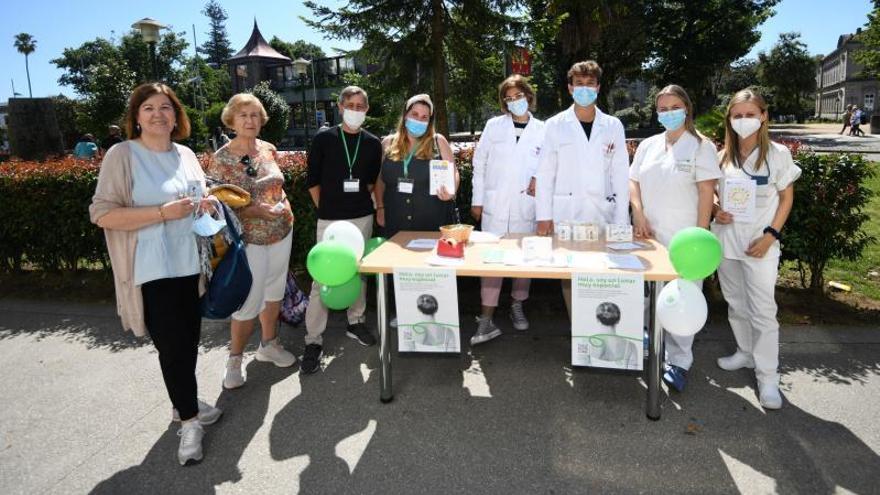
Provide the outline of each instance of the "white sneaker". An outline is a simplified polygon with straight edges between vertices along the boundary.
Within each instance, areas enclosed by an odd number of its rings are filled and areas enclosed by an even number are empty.
[[[257,361],[264,362],[272,362],[275,366],[284,368],[292,366],[296,361],[296,357],[291,353],[283,348],[278,342],[277,337],[266,344],[265,346],[261,343],[255,356]]]
[[[201,400],[198,400],[198,419],[200,424],[204,426],[211,425],[217,422],[220,418],[223,412],[221,409],[212,406]],[[172,414],[172,422],[181,422],[178,409],[174,408],[173,407]]]
[[[227,359],[223,377],[223,388],[228,389],[233,389],[241,387],[245,382],[245,377],[242,371],[242,364],[243,356],[241,355],[233,356],[229,355]]]
[[[760,405],[766,409],[776,410],[782,408],[782,398],[777,383],[773,382],[764,382],[758,381],[759,397]]]
[[[177,435],[181,438],[178,451],[178,461],[183,466],[199,462],[203,459],[202,440],[204,436],[204,431],[201,425],[198,421],[188,421],[182,425]]]
[[[744,352],[737,350],[735,353],[729,356],[721,357],[717,359],[717,365],[722,369],[728,371],[735,371],[744,368],[753,369],[755,366],[752,356]]]
[[[492,319],[480,316],[476,318],[478,325],[477,330],[470,340],[471,345],[475,345],[483,343],[493,339],[501,335],[502,334],[501,330],[496,327]]]
[[[519,331],[524,331],[529,329],[529,322],[524,313],[522,301],[512,301],[510,309],[510,317],[514,328]]]

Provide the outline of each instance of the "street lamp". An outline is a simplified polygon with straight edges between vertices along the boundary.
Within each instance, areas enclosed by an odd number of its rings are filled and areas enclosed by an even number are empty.
[[[151,18],[143,18],[130,26],[139,31],[144,41],[149,45],[154,79],[158,80],[158,72],[156,54],[156,45],[160,38],[159,31],[168,27]]]
[[[294,69],[299,79],[302,95],[302,108],[305,133],[306,147],[308,147],[310,139],[309,134],[309,119],[307,115],[305,91],[306,86],[305,85],[308,68],[311,64],[310,61],[301,57],[293,61]],[[317,95],[313,94],[313,98]]]

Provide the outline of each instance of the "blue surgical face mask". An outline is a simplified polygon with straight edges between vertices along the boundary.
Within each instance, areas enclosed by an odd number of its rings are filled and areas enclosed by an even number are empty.
[[[572,95],[574,101],[578,106],[587,107],[594,103],[598,95],[598,90],[589,86],[575,86]]]
[[[511,102],[507,102],[506,105],[509,111],[514,115],[518,117],[525,115],[528,111],[528,102],[526,98],[521,98]]]
[[[677,109],[663,112],[658,112],[658,121],[668,131],[674,131],[680,128],[685,122],[687,114],[685,109]]]
[[[406,118],[405,122],[405,126],[408,131],[416,138],[420,137],[426,133],[428,126],[428,122],[424,122],[414,119],[410,118]]]
[[[202,213],[192,224],[192,230],[196,235],[204,237],[211,237],[218,233],[222,228],[226,226],[226,221],[214,219],[209,213]]]

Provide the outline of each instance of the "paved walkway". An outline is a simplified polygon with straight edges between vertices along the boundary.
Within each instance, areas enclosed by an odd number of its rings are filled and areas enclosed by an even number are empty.
[[[880,333],[876,329],[789,327],[782,330],[783,411],[765,413],[756,402],[753,380],[747,372],[724,373],[715,366],[714,358],[733,350],[729,329],[720,321],[700,335],[689,390],[666,398],[661,421],[649,422],[644,416],[645,384],[638,375],[571,369],[567,322],[556,284],[538,284],[528,308],[535,330],[515,334],[504,317],[497,319],[506,333],[502,338],[455,357],[394,358],[395,401],[385,406],[378,401],[377,348],[365,348],[344,337],[343,315],[334,314],[327,332],[323,373],[302,377],[296,368],[278,369],[247,357],[247,386],[235,391],[221,391],[220,379],[228,333],[224,322],[205,322],[198,372],[201,396],[226,410],[221,423],[207,428],[205,462],[190,468],[178,467],[175,456],[177,439],[153,346],[120,331],[113,306],[0,300],[0,373],[6,378],[0,392],[0,493],[291,493],[326,494],[541,493],[877,493],[880,485]],[[283,327],[283,343],[301,354],[303,329]],[[463,314],[476,310],[472,301],[463,300]],[[466,340],[474,326],[464,324]]]
[[[872,160],[880,160],[880,136],[870,134],[870,125],[864,125],[860,128],[865,131],[866,135],[862,137],[855,137],[839,134],[842,124],[776,124],[771,126],[771,133],[774,138],[787,138],[799,140],[819,152],[837,152],[862,153]]]

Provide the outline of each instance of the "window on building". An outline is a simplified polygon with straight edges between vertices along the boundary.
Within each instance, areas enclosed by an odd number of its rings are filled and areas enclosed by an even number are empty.
[[[864,109],[867,110],[873,110],[874,106],[874,99],[875,95],[872,93],[866,93],[864,96]]]

